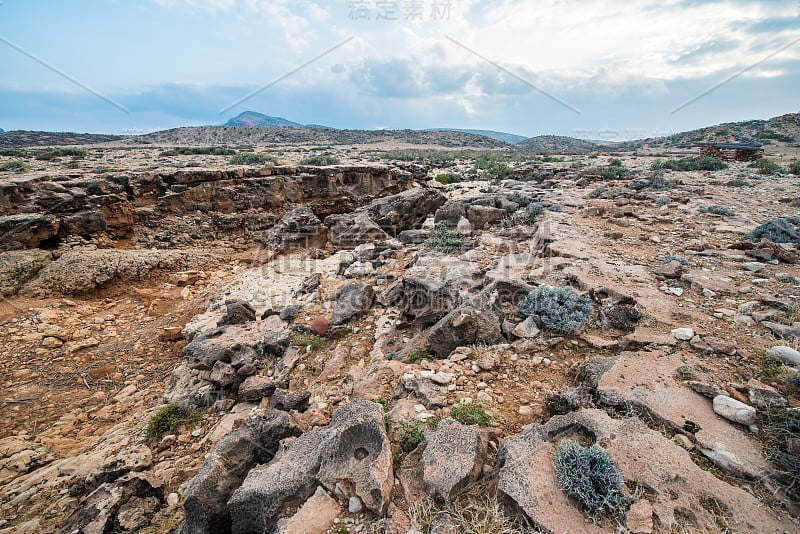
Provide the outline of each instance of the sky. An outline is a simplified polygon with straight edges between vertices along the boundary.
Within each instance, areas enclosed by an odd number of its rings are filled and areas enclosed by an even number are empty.
[[[800,0],[395,0],[273,0],[0,0],[0,128],[130,134],[183,126],[220,124],[243,111],[255,111],[299,122],[358,129],[451,127],[499,130],[526,136],[553,134],[592,139],[619,140],[657,136],[725,122],[771,117],[800,110]]]

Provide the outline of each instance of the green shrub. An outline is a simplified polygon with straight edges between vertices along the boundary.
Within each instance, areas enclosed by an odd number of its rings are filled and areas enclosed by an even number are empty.
[[[0,164],[0,172],[22,172],[27,168],[24,162],[17,160],[11,160]]]
[[[27,158],[31,156],[27,151],[20,149],[11,149],[5,148],[7,149],[0,149],[0,156],[22,158]]]
[[[443,225],[436,226],[430,237],[426,242],[426,246],[430,249],[438,251],[447,254],[459,253],[468,247],[468,239],[466,235],[456,229],[449,228]]]
[[[293,330],[290,335],[290,343],[295,346],[306,349],[309,347],[312,352],[324,346],[326,342],[326,338],[317,335],[312,333],[301,330]]]
[[[417,421],[411,422],[398,422],[393,425],[393,430],[394,440],[397,445],[397,451],[393,456],[395,462],[400,462],[410,453],[423,441],[424,437],[425,426],[421,423]]]
[[[504,217],[501,221],[501,226],[504,228],[508,228],[516,226],[524,225],[528,225],[532,222],[529,216],[526,213],[516,212],[511,214]]]
[[[78,159],[84,158],[87,154],[85,150],[73,148],[56,148],[58,149],[42,150],[35,152],[35,159],[42,161],[50,161],[57,158],[64,157],[72,157]]]
[[[450,417],[455,420],[465,425],[470,425],[489,426],[496,418],[488,413],[484,404],[478,401],[466,402],[462,401],[454,405],[451,409]]]
[[[800,246],[800,218],[796,217],[788,217],[786,218],[780,218],[771,220],[761,225],[745,236],[749,240],[757,242],[766,239],[776,243],[793,243]]]
[[[579,329],[593,311],[593,304],[590,298],[581,297],[570,287],[557,288],[546,286],[540,286],[535,289],[519,302],[516,313],[523,318],[535,315],[539,317],[543,326],[556,334],[567,335],[572,333]]]
[[[275,157],[270,155],[259,153],[245,152],[247,153],[242,153],[236,154],[229,159],[229,163],[233,165],[263,165],[271,163],[276,165],[277,161]]]
[[[794,162],[790,164],[789,168],[789,172],[794,175],[799,176],[800,176],[800,162]]]
[[[607,166],[599,166],[586,169],[578,173],[579,177],[590,175],[598,175],[605,181],[612,181],[624,179],[629,173],[628,169],[621,165],[609,165]]]
[[[572,440],[567,440],[558,445],[555,454],[554,465],[557,477],[562,489],[581,504],[583,510],[596,520],[605,515],[620,516],[627,504],[627,500],[621,490],[623,479],[622,474],[604,450],[598,446],[584,447]]]
[[[760,159],[747,166],[757,170],[758,174],[765,175],[772,175],[784,173],[786,172],[785,169],[778,164],[770,160],[764,159]]]
[[[412,350],[408,355],[408,363],[414,363],[420,361],[424,359],[432,359],[436,356],[434,352],[429,345],[423,347],[418,347]]]
[[[735,210],[731,208],[719,205],[711,205],[703,209],[706,213],[722,216],[726,217],[735,215]]]
[[[526,209],[526,214],[530,221],[534,220],[541,214],[545,211],[545,206],[538,202],[531,202]]]
[[[608,165],[610,167],[621,167],[623,166],[622,161],[621,159],[617,158],[613,158],[609,160]]]
[[[609,192],[609,189],[605,187],[598,187],[592,191],[588,194],[588,198],[592,199],[596,199]]]
[[[460,177],[454,174],[446,173],[436,175],[435,180],[440,183],[444,185],[448,185],[452,183],[458,183],[461,181]]]
[[[159,157],[168,157],[182,155],[222,155],[220,156],[235,155],[237,151],[226,147],[177,147],[170,150],[165,151],[159,154]]]
[[[200,415],[197,411],[175,404],[168,404],[157,411],[151,418],[148,423],[145,433],[147,439],[152,441],[159,440],[164,434],[173,433],[182,427],[197,421]]]
[[[726,185],[730,187],[740,187],[749,186],[750,184],[751,183],[747,180],[742,178],[737,178],[727,182]]]
[[[678,159],[669,159],[665,161],[655,161],[651,166],[652,171],[662,169],[676,171],[714,171],[727,169],[728,165],[723,160],[708,156],[699,156],[695,157]]]
[[[299,162],[300,165],[318,166],[337,165],[341,162],[339,159],[331,155],[314,155],[301,159]]]
[[[656,205],[660,207],[663,206],[668,205],[672,199],[668,196],[662,196],[664,197],[659,197],[656,201]]]

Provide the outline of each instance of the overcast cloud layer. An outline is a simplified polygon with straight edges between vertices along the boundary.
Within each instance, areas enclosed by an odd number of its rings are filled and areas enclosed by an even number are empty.
[[[347,128],[416,128],[445,127],[495,129],[529,136],[550,133],[589,138],[623,139],[659,135],[716,123],[797,112],[800,107],[800,0],[772,1],[660,0],[619,1],[613,0],[399,0],[395,1],[225,0],[89,0],[72,2],[1,0],[0,5],[0,128],[112,132],[136,132],[188,125],[219,124],[242,111],[253,110],[299,122]],[[226,112],[220,110],[351,37],[347,43]],[[754,67],[677,112],[672,110],[747,67]],[[71,82],[8,44],[14,44],[75,80]],[[128,113],[78,86],[75,81],[122,105]]]

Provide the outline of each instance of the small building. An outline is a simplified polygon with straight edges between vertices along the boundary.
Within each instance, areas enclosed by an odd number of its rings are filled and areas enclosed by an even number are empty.
[[[700,142],[693,145],[701,148],[701,154],[725,160],[746,161],[754,161],[763,157],[764,152],[763,145],[756,143],[746,143]]]

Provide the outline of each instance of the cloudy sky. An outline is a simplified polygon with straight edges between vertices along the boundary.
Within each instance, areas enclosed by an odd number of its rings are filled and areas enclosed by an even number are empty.
[[[219,124],[242,111],[253,110],[299,122],[347,128],[416,128],[447,127],[493,129],[529,136],[549,133],[596,139],[625,139],[658,135],[729,121],[768,117],[800,111],[800,0],[449,0],[326,0],[0,0],[0,128],[128,133],[191,125]]]

